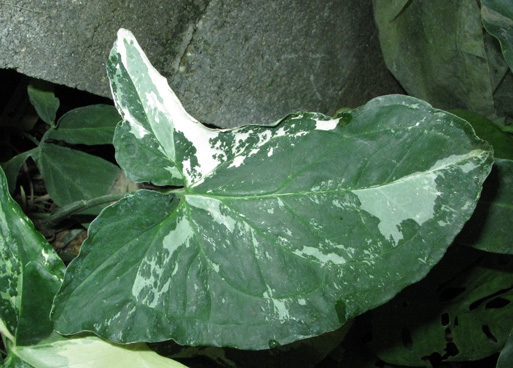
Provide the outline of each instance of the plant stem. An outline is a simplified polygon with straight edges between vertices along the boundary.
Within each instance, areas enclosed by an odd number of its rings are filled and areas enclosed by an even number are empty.
[[[52,214],[43,220],[45,227],[53,228],[61,221],[77,213],[98,205],[108,204],[119,200],[133,192],[110,194],[86,200],[81,200],[71,203],[59,208]],[[172,193],[177,194],[184,194],[184,187],[172,188],[174,189],[156,190],[164,194],[168,194]]]
[[[39,146],[40,143],[36,138],[29,134],[25,132],[22,132],[23,137],[27,138],[29,140],[37,146]],[[34,150],[33,148],[31,151]]]
[[[44,221],[47,227],[53,227],[57,225],[60,221],[73,215],[77,213],[98,205],[106,204],[117,201],[124,197],[130,193],[119,193],[117,194],[110,194],[102,196],[87,200],[80,200],[66,205],[58,209]]]

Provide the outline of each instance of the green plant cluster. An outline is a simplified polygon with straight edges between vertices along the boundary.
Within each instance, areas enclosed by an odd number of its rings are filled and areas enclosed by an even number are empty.
[[[206,128],[189,115],[128,30],[120,30],[106,66],[116,106],[94,105],[69,111],[57,120],[59,101],[53,92],[32,83],[27,92],[41,120],[50,125],[34,147],[11,158],[0,169],[0,330],[4,347],[1,363],[5,367],[176,367],[214,364],[226,367],[283,367],[314,366],[321,362],[338,367],[434,367],[475,361],[500,368],[513,366],[513,139],[508,121],[513,94],[509,84],[513,66],[513,4],[502,0],[462,1],[374,1],[375,16],[387,65],[411,96],[381,96],[356,109],[345,109],[332,118],[319,113],[294,113],[269,126],[252,125],[223,130]],[[49,195],[40,201],[48,206],[29,205],[25,188],[16,181],[21,169],[31,157]],[[65,233],[69,243],[83,227],[89,231],[78,256],[56,251],[46,239]],[[92,147],[114,146],[116,165],[106,156],[90,154]]]

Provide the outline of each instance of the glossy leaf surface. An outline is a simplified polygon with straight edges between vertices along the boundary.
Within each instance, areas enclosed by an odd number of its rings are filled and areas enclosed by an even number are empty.
[[[481,0],[481,14],[483,23],[487,31],[500,41],[501,46],[504,57],[510,68],[513,70],[513,5],[511,1],[507,0]]]
[[[176,340],[179,344],[230,346],[251,349],[262,349],[335,330],[349,319],[387,301],[406,286],[421,279],[439,259],[470,216],[493,160],[489,146],[477,138],[467,123],[414,98],[387,95],[333,120],[317,113],[292,114],[273,126],[248,126],[231,130],[210,130],[194,120],[183,109],[163,77],[157,74],[129,31],[121,30],[107,66],[117,107],[125,121],[117,128],[115,142],[118,159],[129,177],[150,180],[155,176],[161,184],[182,183],[182,189],[166,194],[142,190],[105,209],[90,227],[89,235],[78,257],[70,265],[53,311],[57,330],[67,334],[87,329],[115,342]]]
[[[53,329],[53,325],[49,317],[53,298],[61,283],[64,271],[64,265],[43,236],[35,230],[34,226],[11,197],[8,192],[7,184],[3,170],[0,169],[0,315],[1,325],[0,330],[14,343],[21,345],[32,344],[49,335]]]

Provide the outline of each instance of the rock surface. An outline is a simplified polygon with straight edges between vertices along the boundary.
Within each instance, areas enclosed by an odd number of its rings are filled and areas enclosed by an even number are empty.
[[[156,68],[166,77],[189,113],[204,123],[225,127],[254,123],[271,123],[288,113],[301,110],[331,113],[343,106],[355,107],[378,95],[402,91],[386,69],[379,48],[372,12],[372,0],[314,1],[261,0],[257,1],[225,0],[178,0],[174,1],[102,0],[17,0],[0,3],[0,68],[13,69],[30,76],[105,96],[111,96],[104,66],[118,29],[122,27],[132,31]]]

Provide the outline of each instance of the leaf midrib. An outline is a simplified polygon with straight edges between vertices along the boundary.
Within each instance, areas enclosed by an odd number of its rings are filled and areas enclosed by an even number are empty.
[[[476,155],[467,155],[462,159],[443,165],[431,170],[431,169],[424,171],[417,171],[411,174],[396,179],[384,184],[377,184],[366,187],[356,188],[341,188],[322,190],[311,190],[291,192],[277,193],[277,191],[269,193],[259,193],[248,195],[232,195],[224,193],[220,194],[206,192],[202,193],[187,191],[188,187],[182,188],[185,189],[184,196],[195,196],[216,199],[222,201],[224,198],[246,200],[251,199],[276,198],[314,195],[352,193],[360,191],[376,189],[412,180],[422,176],[427,176],[434,173],[448,169],[448,168],[457,166],[471,158],[478,156]]]

